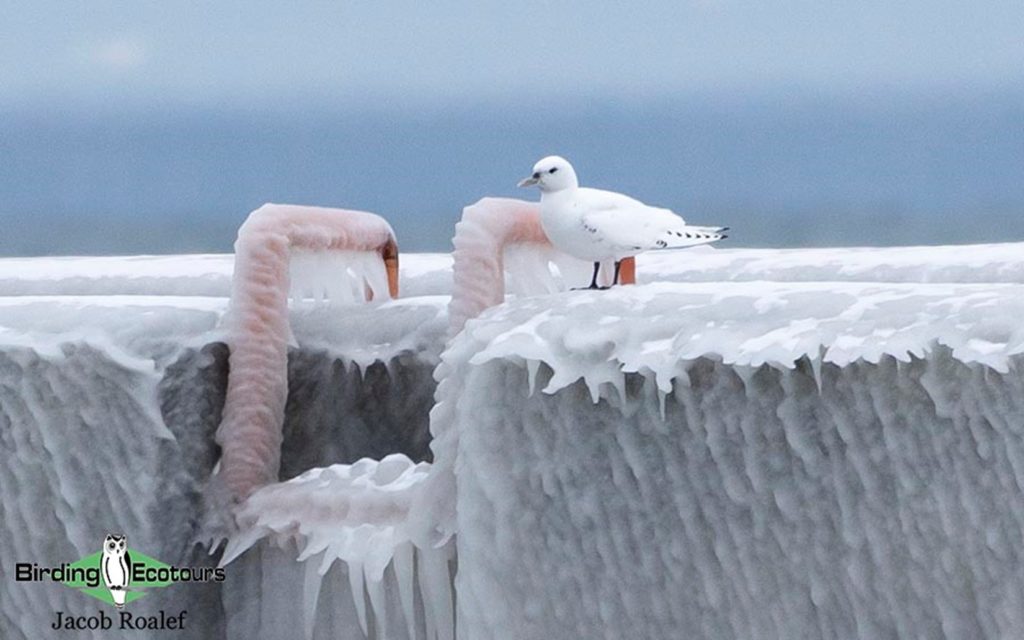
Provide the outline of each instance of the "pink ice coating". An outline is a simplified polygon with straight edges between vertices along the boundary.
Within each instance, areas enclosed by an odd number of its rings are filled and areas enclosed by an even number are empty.
[[[235,248],[235,263],[229,314],[227,320],[230,370],[222,419],[215,438],[222,449],[219,476],[235,501],[243,499],[260,486],[277,480],[285,405],[287,397],[287,351],[289,334],[288,303],[290,285],[289,266],[292,249],[320,251],[336,250],[378,252],[388,265],[391,296],[396,294],[397,272],[397,249],[393,230],[383,218],[371,213],[318,207],[266,204],[251,213],[239,230]]]
[[[480,314],[483,310],[503,302],[505,295],[504,266],[504,248],[510,244],[531,243],[549,246],[549,241],[539,222],[539,204],[508,198],[484,198],[476,203],[466,207],[453,239],[453,287],[449,310],[449,325],[452,335],[461,330],[466,321]]]

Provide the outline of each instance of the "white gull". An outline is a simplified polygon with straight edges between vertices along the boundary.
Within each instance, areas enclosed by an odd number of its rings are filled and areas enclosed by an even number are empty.
[[[580,187],[575,171],[568,161],[558,156],[548,156],[535,163],[531,176],[519,182],[519,187],[538,186],[541,192],[540,211],[541,225],[553,245],[563,252],[580,259],[595,262],[591,288],[598,289],[597,278],[602,260],[615,260],[614,284],[618,283],[621,260],[646,251],[678,249],[709,243],[725,238],[726,227],[700,227],[687,225],[681,217],[667,209],[650,206],[623,194],[603,190]]]

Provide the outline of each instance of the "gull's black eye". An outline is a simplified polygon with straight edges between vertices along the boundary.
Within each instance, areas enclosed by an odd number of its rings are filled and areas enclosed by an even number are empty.
[[[555,174],[558,169],[557,167],[554,167],[549,170],[550,175],[551,174]]]
[[[538,172],[536,172],[532,175],[533,179],[539,179],[540,177],[540,173]]]

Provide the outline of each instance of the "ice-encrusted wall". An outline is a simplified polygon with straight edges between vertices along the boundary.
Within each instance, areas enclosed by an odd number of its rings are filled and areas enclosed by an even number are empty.
[[[1020,553],[1024,529],[1024,418],[1020,354],[1024,352],[1022,260],[1003,246],[997,251],[839,251],[822,267],[820,252],[730,252],[641,261],[639,278],[707,281],[522,298],[471,321],[445,354],[432,418],[434,462],[417,495],[394,513],[454,544],[432,557],[400,543],[378,582],[367,581],[343,558],[317,572],[336,547],[301,562],[300,526],[261,503],[259,511],[284,534],[258,543],[229,565],[224,586],[170,588],[139,601],[134,612],[187,606],[194,621],[185,637],[446,637],[445,609],[455,603],[462,639],[576,637],[709,638],[732,637],[1024,637]],[[215,563],[193,540],[200,533],[203,487],[218,453],[212,443],[227,374],[227,351],[215,326],[225,302],[187,281],[150,274],[173,295],[81,296],[41,273],[25,296],[0,297],[0,571],[9,576],[11,559],[72,559],[96,550],[96,530],[126,529],[131,544],[171,562]],[[290,318],[299,347],[291,349],[281,477],[398,448],[426,459],[426,418],[435,384],[430,374],[445,339],[444,297],[430,297],[334,312],[306,309]],[[0,637],[31,637],[58,606],[81,612],[84,597],[64,588],[23,588],[5,580],[0,600]],[[354,523],[310,501],[321,533]],[[74,282],[74,287],[120,287],[133,278],[126,272]],[[355,483],[350,493],[324,485],[327,507],[362,499]],[[418,276],[442,293],[447,262]],[[222,288],[229,274],[223,271],[204,284]],[[454,602],[445,582],[456,569]],[[919,284],[931,280],[976,284]]]
[[[703,301],[704,288],[664,286],[642,293],[524,300],[481,316],[446,352],[444,365],[459,389],[439,388],[448,423],[434,435],[448,444],[436,456],[435,468],[450,466],[456,497],[449,514],[458,533],[459,636],[473,640],[566,637],[607,638],[1001,638],[1024,637],[1024,377],[1021,373],[1020,286],[1000,289],[819,284],[790,288],[771,283],[725,286]],[[710,335],[719,342],[718,353],[688,356]]]
[[[701,358],[689,368],[690,386],[675,385],[661,418],[654,384],[635,373],[626,379],[626,410],[604,400],[595,405],[580,381],[553,395],[530,395],[527,368],[511,362],[492,362],[471,375],[459,411],[458,500],[460,621],[470,638],[799,638],[1007,638],[1024,636],[1024,493],[1024,378],[955,360],[947,348],[920,359],[824,367],[820,393],[809,362],[782,371],[765,365],[741,374],[732,366]],[[501,412],[481,391],[502,389]],[[542,366],[538,381],[545,383],[552,373]]]
[[[138,296],[119,298],[40,298],[0,303],[0,578],[0,638],[9,639],[44,637],[58,610],[82,615],[96,612],[90,598],[54,583],[14,583],[14,562],[60,564],[98,551],[105,532],[126,532],[131,547],[178,566],[215,566],[219,558],[203,545],[204,491],[219,454],[213,440],[224,401],[229,355],[216,326],[227,301],[202,298],[176,299]],[[349,313],[322,309],[298,311],[292,321],[300,345],[288,350],[292,393],[285,416],[282,470],[283,478],[316,466],[347,462],[398,450],[418,460],[429,456],[427,416],[435,383],[431,375],[446,327],[443,302],[426,300],[411,304],[394,303],[388,309],[353,307]],[[130,606],[139,615],[188,609],[187,632],[167,632],[177,638],[224,637],[232,628],[233,603],[244,596],[249,606],[271,605],[278,594],[248,591],[240,582],[247,573],[239,563],[224,584],[179,585],[155,591]],[[365,342],[346,334],[366,320],[369,313],[376,321]],[[347,317],[333,322],[333,314]]]

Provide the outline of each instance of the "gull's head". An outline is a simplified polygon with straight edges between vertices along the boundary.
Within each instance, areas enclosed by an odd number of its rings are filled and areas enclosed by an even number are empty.
[[[543,192],[553,192],[565,189],[578,187],[578,180],[572,165],[566,160],[559,156],[549,156],[540,160],[534,165],[531,176],[522,180],[518,183],[518,187],[527,187],[536,185]]]

